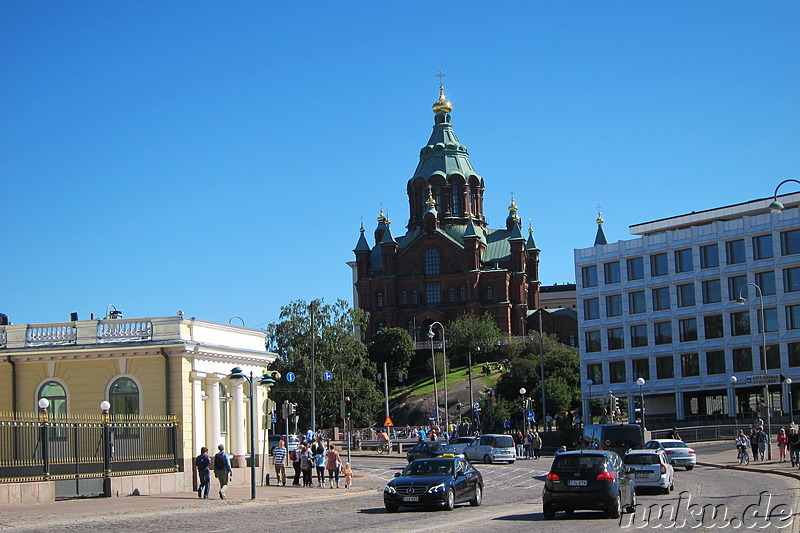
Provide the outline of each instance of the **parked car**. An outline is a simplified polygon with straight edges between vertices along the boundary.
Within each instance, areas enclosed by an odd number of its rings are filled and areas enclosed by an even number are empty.
[[[628,475],[635,470],[625,467],[618,454],[612,451],[589,450],[565,452],[554,458],[550,471],[547,475],[542,495],[544,519],[552,519],[557,511],[565,511],[569,516],[576,510],[604,510],[607,517],[618,518],[623,511],[634,512],[636,504],[635,484]]]
[[[644,447],[646,449],[659,449],[664,451],[670,463],[674,466],[683,466],[688,470],[692,470],[696,464],[696,451],[682,441],[671,439],[655,439],[647,442]]]
[[[387,512],[395,512],[401,507],[432,507],[452,510],[457,503],[468,502],[473,506],[479,506],[482,501],[483,480],[479,471],[463,458],[453,457],[444,457],[435,459],[422,459],[411,462],[387,484],[384,490],[384,504]]]
[[[269,449],[269,455],[273,455],[274,449],[278,447],[280,440],[284,440],[286,443],[287,453],[297,448],[300,442],[299,438],[294,435],[289,435],[288,442],[285,436],[281,435],[274,435],[270,434],[268,439]]]
[[[641,449],[643,446],[643,435],[641,427],[637,424],[588,424],[584,426],[580,447],[583,449],[589,449],[608,450],[613,451],[622,457],[629,449]]]
[[[418,459],[432,458],[439,457],[443,455],[449,455],[455,457],[463,457],[463,454],[458,454],[452,446],[442,441],[421,441],[407,451],[407,459],[409,463]]]
[[[469,444],[473,442],[477,437],[471,436],[467,436],[463,437],[457,437],[451,438],[448,442],[456,451],[456,453],[463,453],[465,447]]]
[[[509,435],[499,434],[486,434],[478,437],[464,448],[464,456],[471,461],[482,461],[488,464],[499,461],[506,461],[509,463],[514,463],[516,459],[516,449],[513,438]]]
[[[674,469],[663,450],[657,449],[649,450],[630,450],[623,458],[623,464],[627,467],[634,469],[633,477],[637,488],[648,487],[658,488],[663,494],[667,494],[674,489]]]

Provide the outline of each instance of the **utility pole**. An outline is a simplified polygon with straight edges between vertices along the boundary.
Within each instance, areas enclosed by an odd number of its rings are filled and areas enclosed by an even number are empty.
[[[310,352],[311,368],[310,384],[311,388],[311,395],[310,399],[311,405],[311,430],[316,437],[316,420],[315,397],[315,340],[314,317],[314,308],[316,301],[314,300],[309,304],[310,314],[310,324],[311,348]]]

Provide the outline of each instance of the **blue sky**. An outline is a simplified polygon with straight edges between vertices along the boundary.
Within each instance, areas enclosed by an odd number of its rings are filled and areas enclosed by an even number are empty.
[[[431,131],[439,70],[443,68],[454,128],[486,184],[485,207],[491,228],[503,226],[512,190],[526,226],[530,217],[541,252],[540,278],[546,284],[574,281],[573,250],[593,244],[597,204],[601,204],[609,241],[630,238],[628,225],[771,195],[782,178],[800,178],[800,46],[797,39],[800,2],[524,2],[503,4],[412,2],[34,2],[10,0],[0,4],[0,222],[2,226],[0,308],[14,323],[68,321],[70,311],[101,316],[112,303],[129,317],[173,315],[179,308],[189,316],[226,323],[235,314],[257,328],[277,318],[280,306],[299,298],[352,299],[350,262],[361,218],[371,235],[381,203],[389,212],[395,234],[402,233],[409,213],[405,188]]]

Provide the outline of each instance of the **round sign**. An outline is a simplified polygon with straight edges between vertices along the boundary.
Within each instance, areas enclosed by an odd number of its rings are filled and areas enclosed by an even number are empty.
[[[333,376],[332,372],[328,371],[325,371],[323,374],[323,379],[326,381],[331,381],[333,377]]]
[[[480,404],[478,402],[474,402],[476,403],[473,403],[473,409],[477,410],[480,409]]]
[[[286,380],[289,382],[294,382],[296,378],[295,374],[292,372],[287,372],[286,375]]]

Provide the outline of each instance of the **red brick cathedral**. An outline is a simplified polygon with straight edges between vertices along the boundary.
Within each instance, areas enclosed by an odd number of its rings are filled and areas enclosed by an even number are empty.
[[[466,147],[459,142],[451,124],[451,107],[440,85],[440,96],[433,106],[435,117],[432,136],[420,152],[419,164],[407,184],[409,218],[404,235],[394,236],[389,219],[381,212],[373,235],[374,243],[370,246],[363,227],[354,253],[355,305],[371,313],[367,340],[377,331],[387,327],[403,327],[417,341],[427,340],[428,325],[436,321],[445,324],[467,311],[480,315],[489,312],[495,319],[501,331],[508,335],[522,335],[527,331],[526,322],[529,314],[539,307],[539,254],[530,227],[525,239],[513,197],[503,229],[488,229],[484,213],[484,180],[473,169]]]

